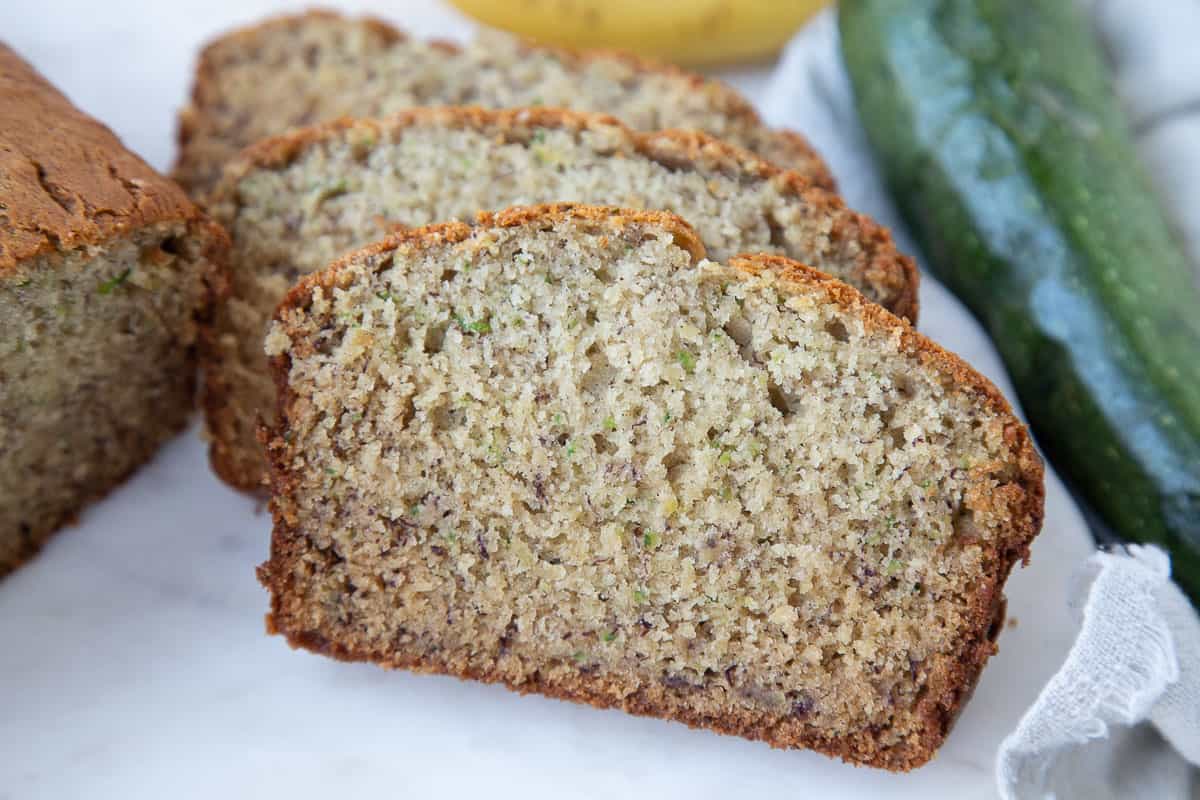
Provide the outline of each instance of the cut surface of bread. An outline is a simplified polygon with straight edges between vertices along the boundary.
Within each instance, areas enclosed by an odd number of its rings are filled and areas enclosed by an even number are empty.
[[[82,113],[11,50],[0,44],[0,576],[32,556],[55,530],[73,519],[85,504],[105,494],[154,453],[159,445],[183,426],[193,407],[199,323],[221,285],[217,265],[226,242],[223,232],[201,215],[181,190],[128,151],[107,128]]]
[[[623,54],[600,52],[580,54],[528,45],[506,34],[488,31],[466,47],[414,39],[377,19],[344,17],[326,11],[277,18],[221,37],[202,51],[190,106],[180,115],[180,156],[173,175],[196,197],[203,198],[229,160],[242,148],[265,137],[342,116],[377,117],[414,106],[467,105],[490,107],[549,106],[610,113],[635,129],[695,128],[731,141],[831,189],[833,183],[824,164],[799,134],[765,128],[745,99],[727,85],[666,66],[651,64]]]
[[[788,747],[809,747],[861,764],[904,770],[926,762],[942,741],[990,653],[1003,616],[1002,584],[1041,526],[1043,470],[1025,430],[988,381],[847,286],[779,256],[735,257],[725,264],[708,261],[696,232],[671,214],[560,206],[520,209],[398,234],[305,279],[288,296],[267,339],[279,392],[279,423],[262,434],[272,460],[274,529],[271,556],[258,574],[272,594],[269,627],[296,645],[336,657],[505,684],[512,688],[660,717]]]
[[[839,197],[769,165],[749,153],[696,133],[635,133],[608,117],[544,109],[499,111],[449,108],[405,111],[384,121],[340,121],[265,141],[239,157],[211,197],[210,210],[232,235],[232,294],[217,314],[215,351],[205,356],[206,409],[214,465],[221,478],[244,489],[260,487],[266,468],[254,432],[258,416],[271,417],[274,395],[261,345],[272,311],[298,277],[323,267],[343,253],[377,239],[396,226],[416,226],[449,219],[471,219],[476,212],[534,202],[599,202],[674,211],[696,226],[709,251],[719,259],[752,250],[789,255],[861,288],[871,299],[915,320],[918,277],[914,262],[898,253],[885,229],[847,209]]]

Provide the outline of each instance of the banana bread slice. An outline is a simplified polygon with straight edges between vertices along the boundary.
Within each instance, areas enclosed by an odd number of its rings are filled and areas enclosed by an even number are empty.
[[[219,177],[222,166],[244,147],[267,136],[343,116],[378,117],[415,105],[469,105],[491,107],[552,106],[613,114],[635,129],[685,128],[702,130],[745,147],[830,189],[834,185],[826,167],[799,134],[767,129],[741,94],[716,81],[622,54],[603,52],[578,53],[529,45],[501,32],[487,31],[465,49],[443,41],[419,41],[375,18],[349,18],[326,11],[277,18],[226,35],[209,44],[200,55],[190,106],[181,113],[179,128],[180,153],[174,175],[194,197],[203,198]]]
[[[264,435],[272,463],[274,531],[270,559],[259,571],[272,596],[269,627],[300,647],[345,659],[504,683],[513,689],[615,707],[791,747],[807,747],[873,766],[907,770],[931,758],[979,675],[1003,618],[1002,584],[1041,526],[1043,470],[1026,431],[987,380],[849,287],[783,257],[758,255],[708,262],[697,233],[673,215],[584,207],[540,207],[480,216],[479,225],[442,224],[389,237],[302,281],[283,302],[267,342],[279,391],[279,423]]]
[[[198,317],[208,312],[210,294],[221,286],[214,264],[225,244],[224,234],[201,215],[180,189],[125,149],[107,128],[84,114],[6,46],[0,47],[0,576],[33,555],[50,534],[74,517],[84,504],[104,494],[149,457],[164,440],[182,427],[192,409]]]
[[[249,489],[261,487],[266,469],[254,432],[258,415],[270,416],[275,397],[261,343],[273,311],[297,277],[320,268],[350,250],[380,238],[397,224],[413,226],[455,218],[470,219],[479,211],[532,202],[602,202],[675,211],[697,226],[708,249],[720,259],[745,251],[768,251],[792,256],[860,287],[868,296],[901,315],[916,319],[917,279],[915,265],[897,252],[886,230],[847,209],[839,197],[769,165],[749,153],[693,132],[634,133],[610,118],[548,109],[498,111],[424,108],[403,112],[385,121],[339,121],[259,143],[235,162],[211,198],[210,210],[232,236],[233,297],[218,311],[214,350],[204,356],[206,411],[215,471],[230,484]]]

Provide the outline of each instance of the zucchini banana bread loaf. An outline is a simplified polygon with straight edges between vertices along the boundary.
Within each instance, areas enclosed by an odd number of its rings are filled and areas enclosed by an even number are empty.
[[[264,435],[272,462],[274,531],[270,560],[259,571],[272,596],[269,626],[295,645],[337,657],[506,684],[513,689],[615,707],[896,770],[919,766],[937,749],[990,653],[1003,616],[1002,584],[1041,526],[1043,471],[1026,431],[987,380],[846,285],[779,256],[734,257],[725,265],[706,260],[697,234],[677,217],[662,213],[542,207],[481,216],[478,226],[444,224],[393,236],[303,280],[282,305],[267,342],[279,391],[279,423]]]
[[[107,128],[84,114],[8,48],[0,47],[0,576],[31,556],[51,533],[73,518],[83,505],[107,492],[153,453],[160,444],[183,425],[192,409],[198,316],[207,312],[210,293],[220,286],[213,263],[225,242],[223,233],[201,215],[180,189],[125,149]]]
[[[258,415],[270,416],[275,399],[261,341],[277,304],[299,276],[321,268],[345,252],[380,238],[398,223],[409,227],[453,218],[470,219],[479,211],[532,202],[602,202],[675,211],[696,225],[713,256],[723,258],[745,251],[770,251],[792,256],[856,285],[870,297],[899,314],[916,318],[917,273],[912,261],[898,254],[885,230],[847,209],[838,196],[812,186],[793,173],[783,173],[750,154],[695,133],[633,133],[611,118],[546,109],[515,111],[425,108],[403,112],[386,121],[340,121],[260,143],[229,167],[226,179],[211,196],[210,210],[232,235],[232,297],[218,312],[214,350],[205,356],[205,403],[215,469],[224,480],[243,488],[261,487],[266,467],[254,432]]]
[[[180,153],[174,176],[196,197],[203,197],[219,176],[222,166],[242,148],[264,137],[342,116],[377,117],[416,105],[467,105],[491,107],[554,106],[613,114],[635,129],[689,128],[702,130],[749,149],[828,188],[833,184],[825,165],[798,134],[767,129],[744,98],[722,83],[624,55],[604,52],[577,53],[531,46],[499,32],[488,32],[464,49],[441,41],[419,41],[374,18],[353,19],[324,11],[278,18],[227,35],[208,45],[199,59],[191,105],[180,114]]]

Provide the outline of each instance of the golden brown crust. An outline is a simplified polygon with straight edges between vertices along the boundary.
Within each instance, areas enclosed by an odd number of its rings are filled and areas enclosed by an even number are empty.
[[[941,744],[971,692],[988,657],[996,651],[994,641],[1004,619],[1003,585],[1016,561],[1028,559],[1030,543],[1040,529],[1044,503],[1043,468],[1025,428],[1011,415],[1011,408],[993,384],[962,361],[846,285],[804,265],[780,256],[750,255],[731,258],[730,265],[750,275],[769,271],[781,277],[781,287],[823,292],[828,300],[861,318],[867,327],[898,335],[903,350],[948,376],[957,390],[973,394],[989,408],[1007,418],[1004,437],[1019,473],[1018,484],[998,491],[993,505],[1011,520],[1005,540],[985,543],[983,579],[968,610],[971,623],[956,653],[934,658],[925,694],[915,710],[921,728],[897,745],[881,746],[877,730],[867,729],[839,739],[823,736],[794,717],[779,720],[737,708],[719,716],[700,715],[684,703],[687,687],[643,686],[630,693],[628,685],[596,675],[578,674],[563,680],[536,675],[532,681],[517,684],[504,674],[477,670],[466,663],[439,656],[422,659],[398,652],[360,651],[311,628],[304,621],[291,587],[295,563],[303,553],[303,539],[292,504],[295,481],[290,471],[291,456],[285,430],[294,398],[289,385],[290,358],[285,354],[271,359],[278,400],[278,430],[260,428],[259,435],[271,467],[273,528],[270,559],[257,570],[259,579],[272,595],[267,631],[284,635],[291,646],[350,661],[371,661],[384,666],[502,684],[511,689],[683,722],[692,726],[764,741],[774,747],[812,749],[859,764],[906,772],[927,762]],[[480,215],[476,227],[458,222],[405,231],[343,258],[324,271],[307,277],[289,293],[276,314],[279,320],[290,310],[308,306],[314,288],[330,289],[349,277],[348,266],[366,257],[382,255],[405,247],[424,248],[439,242],[460,242],[480,228],[516,226],[539,220],[549,225],[568,216],[618,228],[634,222],[668,227],[697,262],[705,254],[699,240],[683,220],[663,212],[634,212],[611,208],[559,204],[521,208]]]
[[[210,467],[222,482],[236,489],[248,492],[262,491],[266,488],[253,471],[244,467],[236,452],[230,445],[230,440],[226,437],[210,434],[215,421],[223,419],[229,414],[227,399],[231,390],[227,381],[214,370],[206,369],[203,375],[199,404],[209,427],[206,437],[209,445],[209,459]],[[216,342],[214,330],[211,326],[201,332],[200,343],[201,363],[211,363],[220,357],[220,349]]]
[[[97,244],[154,222],[201,219],[200,213],[181,190],[123,147],[117,137],[105,126],[75,108],[70,101],[8,47],[0,44],[0,193],[5,211],[0,217],[0,277],[15,272],[19,264],[39,254]]]
[[[814,184],[834,194],[838,191],[836,180],[825,162],[803,135],[788,129],[764,129],[765,134],[754,149],[767,159],[770,163],[780,165],[791,171],[803,173]]]
[[[212,269],[205,277],[209,301],[198,311],[203,324],[213,303],[229,291],[223,262],[230,242],[223,229],[204,215],[174,182],[162,176],[124,147],[118,138],[105,126],[75,108],[70,101],[8,47],[0,43],[0,191],[4,212],[0,217],[0,278],[17,272],[26,260],[51,251],[66,251],[103,242],[156,222],[186,221],[189,235],[204,243],[204,258]]]
[[[832,192],[836,190],[836,184],[826,164],[801,134],[785,129],[774,130],[766,127],[748,101],[735,90],[722,82],[683,70],[675,66],[652,61],[625,52],[605,50],[576,51],[539,45],[523,40],[520,46],[527,51],[552,51],[562,62],[578,64],[606,60],[616,60],[643,74],[656,73],[681,81],[692,91],[703,92],[716,100],[722,112],[731,118],[740,120],[747,131],[754,131],[754,148],[765,158],[804,173],[813,184]],[[235,43],[249,43],[280,30],[297,31],[316,20],[357,22],[386,46],[408,40],[407,34],[377,17],[365,16],[351,19],[329,10],[311,10],[302,13],[272,17],[255,24],[237,29],[208,43],[200,53],[189,107],[180,115],[177,137],[179,156],[171,174],[185,186],[190,169],[186,163],[187,146],[198,130],[217,81],[217,53]],[[462,49],[453,42],[433,38],[428,44],[451,54]]]

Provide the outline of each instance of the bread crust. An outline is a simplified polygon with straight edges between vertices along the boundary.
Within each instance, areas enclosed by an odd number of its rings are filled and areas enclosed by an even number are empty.
[[[539,675],[529,682],[517,683],[499,672],[480,671],[464,663],[441,658],[419,659],[395,652],[359,651],[304,623],[303,606],[290,594],[294,565],[303,552],[303,536],[291,502],[297,481],[290,472],[291,456],[286,427],[294,397],[289,386],[290,357],[285,353],[273,358],[270,365],[277,388],[278,424],[274,431],[261,426],[259,435],[271,465],[273,530],[270,559],[257,569],[259,580],[271,593],[271,609],[266,618],[267,631],[285,636],[290,645],[348,661],[371,661],[382,666],[502,684],[519,693],[534,693],[642,715],[675,720],[692,726],[764,741],[776,748],[809,748],[854,763],[903,772],[924,764],[935,754],[974,687],[985,662],[996,650],[995,639],[1004,621],[1003,585],[1015,563],[1028,560],[1030,544],[1040,529],[1044,512],[1043,467],[1028,433],[994,385],[961,360],[847,286],[797,262],[779,256],[748,255],[732,258],[729,265],[746,274],[775,273],[783,290],[816,292],[861,319],[866,327],[898,336],[903,351],[951,378],[956,386],[1005,419],[1004,438],[1019,479],[990,499],[996,511],[1012,520],[1001,540],[983,543],[985,574],[967,611],[970,623],[956,653],[934,657],[923,697],[915,710],[920,726],[897,746],[881,746],[877,731],[869,728],[844,737],[825,737],[795,718],[775,719],[741,709],[718,716],[700,715],[680,702],[688,687],[645,686],[632,693],[616,679],[583,673],[562,681]],[[461,242],[478,229],[514,227],[540,221],[549,225],[568,217],[619,228],[635,222],[666,227],[697,262],[705,256],[703,246],[685,221],[665,212],[638,212],[606,207],[554,204],[480,214],[474,227],[457,221],[404,231],[342,258],[327,269],[304,278],[280,304],[276,317],[281,321],[290,310],[306,308],[315,289],[330,290],[349,278],[348,267],[365,256],[386,254],[404,246],[427,247],[440,242]]]
[[[836,191],[836,184],[828,167],[803,136],[793,131],[767,128],[750,103],[735,90],[723,82],[685,71],[673,65],[651,61],[628,53],[609,50],[576,51],[565,48],[542,46],[520,39],[520,46],[526,51],[552,52],[563,63],[582,65],[598,61],[617,61],[642,74],[659,74],[680,82],[688,91],[701,92],[715,101],[715,107],[729,118],[738,121],[751,141],[746,143],[767,159],[803,173],[816,185],[831,191]],[[312,23],[343,22],[359,25],[386,46],[408,41],[412,37],[377,17],[366,16],[351,18],[329,10],[315,9],[298,14],[280,15],[230,32],[208,43],[200,53],[189,107],[181,111],[177,132],[179,151],[172,176],[194,195],[196,189],[191,178],[195,171],[188,158],[188,145],[204,127],[203,120],[217,79],[219,51],[234,44],[247,44],[280,31],[296,31]],[[461,52],[459,45],[443,39],[431,39],[429,45],[451,54]]]
[[[0,279],[17,273],[22,263],[41,254],[100,244],[152,223],[181,220],[208,228],[211,236],[223,238],[179,188],[128,150],[108,128],[82,112],[11,49],[0,43],[0,193],[6,211],[0,219]]]
[[[110,129],[76,108],[68,99],[10,48],[0,42],[0,192],[5,212],[0,218],[0,279],[24,279],[24,267],[37,256],[101,245],[151,224],[180,221],[187,224],[189,234],[204,242],[204,256],[211,270],[203,276],[208,290],[207,302],[197,313],[203,325],[208,319],[213,303],[229,293],[225,259],[230,242],[224,230],[196,207],[177,184],[161,175],[125,147]]]

